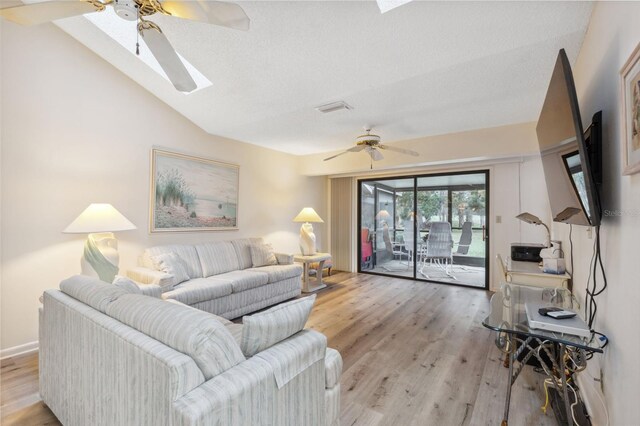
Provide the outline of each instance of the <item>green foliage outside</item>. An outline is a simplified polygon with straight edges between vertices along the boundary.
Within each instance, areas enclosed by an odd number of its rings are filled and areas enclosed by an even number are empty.
[[[459,228],[466,221],[474,222],[474,216],[478,216],[482,219],[480,223],[473,223],[474,227],[484,225],[484,221],[486,201],[486,190],[469,190],[465,191],[452,191],[452,228]],[[448,195],[447,190],[435,190],[433,191],[418,191],[417,196],[417,205],[420,216],[426,219],[420,229],[424,229],[428,223],[435,221],[447,221]],[[399,193],[396,201],[397,217],[397,225],[401,225],[401,222],[410,219],[413,211],[413,191]]]
[[[175,168],[165,172],[158,172],[156,178],[156,204],[159,206],[179,206],[189,210],[189,206],[193,204],[195,200],[195,195],[187,185],[181,173]]]

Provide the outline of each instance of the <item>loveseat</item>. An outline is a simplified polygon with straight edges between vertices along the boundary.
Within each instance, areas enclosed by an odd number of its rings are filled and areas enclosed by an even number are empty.
[[[342,361],[338,352],[327,347],[325,335],[311,330],[303,330],[305,318],[291,329],[289,318],[297,317],[296,308],[311,310],[315,296],[296,300],[244,319],[245,325],[233,323],[217,316],[192,308],[174,300],[168,301],[126,290],[88,276],[76,276],[62,282],[59,290],[45,290],[40,316],[40,391],[43,400],[65,426],[134,425],[138,426],[247,425],[335,425],[338,421]],[[275,330],[299,330],[282,340],[256,346],[254,338],[252,353],[244,345],[249,324],[261,324],[271,314],[287,319]]]
[[[252,248],[265,247],[260,237],[217,242],[211,242],[193,245],[172,245],[158,246],[146,249],[139,259],[139,266],[126,272],[128,276],[138,282],[151,285],[158,285],[162,290],[162,299],[173,299],[198,309],[230,319],[249,313],[300,295],[302,267],[293,263],[293,255],[275,252],[270,265],[260,266],[263,262],[255,263]],[[158,262],[158,257],[174,256],[185,270],[181,277],[177,277],[171,268],[163,268]]]

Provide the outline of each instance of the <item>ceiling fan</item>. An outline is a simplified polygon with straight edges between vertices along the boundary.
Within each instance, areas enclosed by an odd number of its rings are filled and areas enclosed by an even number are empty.
[[[145,18],[155,14],[160,14],[217,25],[240,30],[249,30],[250,21],[243,9],[238,4],[216,1],[147,0],[53,0],[10,7],[0,8],[0,15],[6,19],[21,25],[35,25],[56,20],[105,10],[107,6],[112,7],[117,15],[125,20],[138,22],[137,30],[152,54],[177,90],[184,92],[190,92],[197,88],[196,84],[170,43],[157,24]]]
[[[419,156],[419,153],[414,151],[381,144],[381,140],[380,136],[371,133],[371,128],[365,125],[364,129],[366,134],[358,136],[356,139],[356,146],[348,149],[340,153],[324,159],[324,161],[330,160],[342,155],[352,152],[366,151],[371,158],[371,162],[381,160],[384,158],[382,154],[379,150],[388,150],[414,156]]]

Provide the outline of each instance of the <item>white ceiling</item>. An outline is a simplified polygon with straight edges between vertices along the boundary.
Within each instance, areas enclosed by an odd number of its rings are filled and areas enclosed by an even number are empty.
[[[382,15],[375,1],[260,1],[240,3],[251,19],[251,31],[244,32],[162,16],[151,17],[162,29],[178,52],[214,84],[187,96],[176,91],[170,83],[83,17],[58,21],[58,25],[204,130],[210,133],[295,154],[307,154],[348,148],[365,124],[371,124],[385,142],[536,120],[540,110],[558,50],[565,47],[572,64],[577,56],[587,27],[593,5],[589,2],[439,2],[414,1]],[[343,99],[355,109],[325,114],[319,113],[313,107]]]

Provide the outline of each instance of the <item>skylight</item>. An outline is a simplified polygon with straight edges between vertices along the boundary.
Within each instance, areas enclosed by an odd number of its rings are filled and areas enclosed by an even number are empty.
[[[164,78],[171,86],[171,83],[155,58],[145,44],[141,36],[139,37],[140,49],[139,55],[136,55],[136,46],[137,22],[133,21],[127,21],[117,16],[112,7],[107,7],[103,12],[84,15],[84,17],[110,37]],[[184,94],[192,94],[213,84],[189,62],[178,53],[179,57],[194,80],[198,87],[192,91]]]

